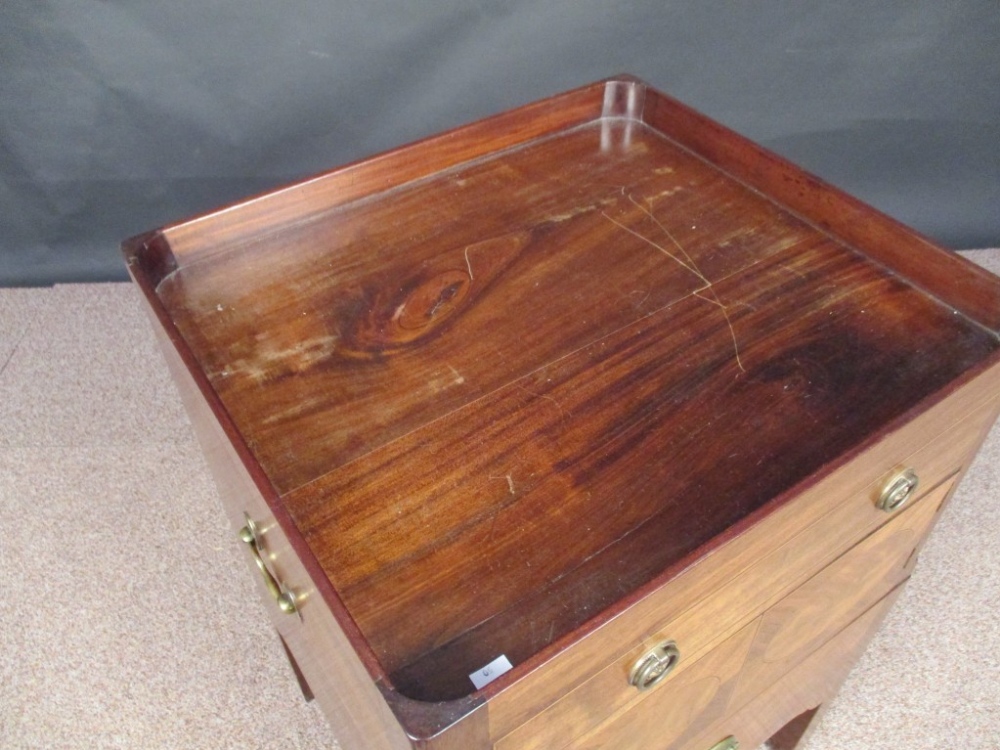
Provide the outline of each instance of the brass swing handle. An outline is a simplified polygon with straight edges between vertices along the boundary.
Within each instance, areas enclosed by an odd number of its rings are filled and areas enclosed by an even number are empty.
[[[256,524],[248,515],[244,514],[246,524],[239,530],[239,537],[249,548],[256,564],[262,575],[265,585],[281,611],[286,614],[294,614],[297,610],[294,595],[285,589],[277,580],[268,568],[263,558],[258,537],[258,530]]]

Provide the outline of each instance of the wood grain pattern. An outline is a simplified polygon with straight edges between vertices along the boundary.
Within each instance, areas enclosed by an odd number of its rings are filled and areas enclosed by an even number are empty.
[[[358,651],[335,620],[329,608],[310,583],[310,578],[273,517],[270,509],[213,416],[189,372],[162,330],[156,328],[162,349],[220,493],[223,507],[234,529],[233,543],[242,545],[234,532],[245,524],[243,513],[247,511],[262,529],[269,565],[296,594],[300,615],[289,616],[280,613],[263,584],[250,555],[246,556],[248,573],[257,582],[267,610],[282,641],[293,657],[314,696],[335,728],[338,739],[345,749],[403,750],[412,746],[358,655]]]
[[[599,622],[595,628],[574,639],[570,649],[556,644],[525,663],[528,674],[504,687],[490,703],[491,732],[496,738],[505,736],[557,701],[613,661],[638,656],[639,648],[629,644],[644,642],[703,598],[729,584],[737,594],[740,586],[731,583],[760,563],[762,555],[810,528],[819,529],[819,539],[830,541],[827,529],[847,547],[886,520],[885,514],[875,509],[874,501],[894,467],[915,466],[931,487],[959,465],[967,465],[986,428],[997,417],[997,371],[972,383],[873,445],[847,465],[797,495],[793,501],[763,510],[760,518],[751,518],[722,543],[703,552],[693,561],[666,575],[664,581],[639,591],[633,601],[625,601],[614,617]],[[822,554],[807,563],[800,557],[786,576],[808,577],[822,565]],[[818,522],[831,512],[831,504],[842,503],[838,520],[828,526]],[[832,544],[826,553],[833,559],[838,545]]]
[[[944,385],[997,350],[997,339],[646,128],[614,120],[575,129],[287,228],[175,271],[157,290],[218,394],[386,669],[394,673],[568,575],[597,554],[619,569],[648,535],[660,541],[641,564],[589,587],[590,595],[546,623],[532,623],[512,649],[520,660],[573,629]],[[404,689],[425,700],[456,699],[455,686],[415,685],[400,672]],[[448,664],[456,678],[480,666],[462,659]]]
[[[302,583],[305,628],[296,636],[287,620],[276,622],[319,699],[361,739],[372,729],[383,746],[476,747],[530,738],[529,725],[555,727],[574,690],[593,690],[667,625],[689,627],[693,657],[677,676],[884,521],[870,503],[873,490],[902,461],[917,460],[927,487],[964,466],[996,411],[1000,364],[1000,282],[635,79],[625,77],[584,87],[138,238],[124,249],[190,397],[231,514],[250,503],[267,520],[277,566]],[[476,693],[467,675],[503,652],[516,668]],[[346,698],[335,694],[336,669],[347,670]],[[704,616],[719,627],[695,633]],[[551,723],[529,724],[542,711]]]
[[[756,632],[758,623],[754,621],[736,633],[703,658],[697,661],[681,675],[669,675],[663,684],[644,694],[637,694],[639,698],[595,730],[578,739],[577,724],[571,718],[562,725],[566,731],[562,734],[550,734],[529,746],[556,750],[564,746],[580,750],[597,750],[619,746],[631,737],[656,737],[649,747],[665,747],[683,741],[724,716],[748,650]],[[590,708],[581,705],[575,720],[592,725],[590,710],[607,710],[596,694]]]
[[[769,196],[791,210],[809,218],[812,223],[854,247],[862,248],[867,255],[893,269],[933,295],[949,300],[950,304],[994,331],[1000,330],[1000,299],[993,274],[954,253],[941,253],[933,242],[895,220],[679,102],[655,90],[646,90],[644,98],[643,120],[741,181]]]
[[[732,699],[737,706],[747,702],[768,685],[773,683],[853,620],[861,615],[909,576],[912,556],[928,533],[944,500],[954,485],[954,480],[949,480],[916,503],[773,606],[763,616]]]
[[[850,282],[830,286],[831,297],[790,325],[769,302],[778,294],[788,303],[799,293],[815,295],[811,284],[785,271],[778,255],[774,265],[762,260],[745,286],[723,281],[713,288],[731,306],[746,305],[729,317],[741,340],[746,372],[740,372],[726,319],[706,313],[704,301],[693,297],[489,395],[471,407],[442,418],[286,496],[288,507],[365,633],[391,672],[517,604],[528,592],[549,601],[547,585],[598,567],[603,571],[576,589],[573,609],[548,622],[529,620],[520,645],[510,632],[508,658],[522,658],[586,620],[850,447],[874,423],[893,419],[912,404],[914,380],[926,378],[926,393],[948,380],[993,344],[973,333],[963,354],[963,333],[949,325],[939,334],[919,324],[934,312],[906,310],[906,289],[854,265],[856,258],[845,254],[825,266],[816,279],[849,279],[856,273],[871,287],[862,314],[844,290]],[[951,373],[915,363],[890,345],[907,335],[920,337],[924,347],[953,346]],[[866,316],[896,319],[893,333],[865,330]],[[453,669],[464,676],[479,665],[452,661],[433,670]],[[685,357],[695,336],[704,356],[695,367]],[[431,690],[417,695],[432,700],[458,696]],[[883,391],[879,378],[886,369],[893,387]],[[412,627],[394,627],[406,612]],[[748,401],[757,405],[751,414],[740,412]],[[412,531],[435,528],[432,537]]]
[[[667,247],[674,234],[632,200],[572,217],[566,225],[583,224],[562,255],[513,270],[531,232],[517,231],[471,245],[462,237],[442,266],[427,268],[436,256],[406,255],[425,274],[415,280],[383,266],[381,285],[346,275],[313,282],[316,293],[290,296],[296,280],[277,268],[282,294],[252,287],[233,271],[257,265],[203,262],[192,282],[181,271],[161,286],[160,294],[200,316],[177,322],[277,489],[296,489],[285,498],[289,509],[363,630],[391,672],[513,605],[521,595],[567,575],[580,563],[643,527],[654,529],[667,556],[633,570],[628,589],[612,579],[551,636],[560,636],[809,473],[997,349],[995,340],[855,255],[794,228],[783,230],[792,248],[736,254],[722,270],[696,259],[705,243],[691,243],[687,261],[664,256],[643,231]],[[587,316],[573,295],[567,308],[554,304],[559,287],[576,262],[593,271]],[[599,292],[644,281],[661,294],[641,318],[631,297]],[[526,314],[526,325],[490,335],[497,315],[512,307]],[[700,528],[685,511],[697,494],[719,502],[703,506]],[[403,614],[413,622],[416,610],[434,614],[402,631],[394,625]],[[220,294],[216,276],[243,291],[239,300]],[[725,440],[706,440],[705,429],[726,421]],[[752,421],[731,418],[752,401],[760,409]],[[491,259],[480,273],[480,298],[470,257]],[[362,290],[357,300],[328,300],[354,285]],[[277,321],[273,328],[246,335],[260,318]],[[437,529],[433,537],[411,531],[423,526]],[[430,691],[425,700],[458,697]],[[724,277],[709,286],[709,272]],[[729,205],[714,194],[711,205]]]
[[[869,501],[863,494],[853,502],[844,503],[795,536],[758,547],[757,561],[708,597],[671,616],[668,621],[651,626],[641,643],[628,650],[620,659],[497,742],[498,750],[556,747],[557,738],[580,736],[611,712],[619,710],[635,700],[634,689],[627,685],[625,676],[634,660],[649,647],[663,640],[675,640],[684,658],[672,675],[680,679],[688,667],[734,631],[775,605],[783,596],[810,598],[809,578],[861,538],[881,519],[866,519]],[[852,551],[847,566],[851,572],[844,575],[858,575],[858,567],[871,566],[859,584],[823,602],[833,620],[831,633],[817,625],[813,637],[827,639],[909,573],[903,566],[922,536],[927,519],[933,518],[946,490],[937,488],[915,503],[915,507],[871,536]],[[818,587],[825,581],[838,582],[837,571],[843,571],[843,560],[839,560],[817,575],[824,577],[813,583]],[[772,632],[774,619],[778,626],[789,624],[779,607],[765,630],[765,638]],[[861,607],[851,615],[839,608]],[[780,640],[787,646],[791,640],[786,636]]]
[[[686,707],[702,705],[693,695],[708,671],[716,690],[712,696],[724,699],[723,705],[714,707],[719,719],[733,707],[744,706],[862,616],[904,582],[910,573],[906,564],[912,552],[927,533],[941,503],[952,486],[950,482],[934,490],[928,496],[855,547],[768,610],[764,615],[740,631],[738,637],[750,633],[749,647],[732,654],[724,643],[699,660],[682,676],[657,691],[645,701],[636,701],[580,740],[567,742],[565,746],[579,749],[609,747],[618,745],[668,747],[682,744],[685,737],[700,734],[713,720],[707,710],[692,721],[671,720],[670,710],[683,717]],[[560,747],[557,734],[525,747]],[[591,703],[591,712],[604,708],[599,699]],[[700,626],[710,630],[715,624],[707,620]],[[572,731],[573,723],[564,721],[560,724]],[[581,721],[590,717],[582,712]]]
[[[816,232],[647,130],[632,137],[628,151],[605,153],[601,139],[624,140],[624,124],[591,125],[392,193],[381,200],[346,207],[314,221],[299,224],[180,269],[160,286],[160,295],[276,487],[284,493],[651,314],[782,249],[818,241]],[[689,261],[671,243],[666,232],[684,244]]]
[[[761,692],[754,700],[742,706],[733,705],[729,716],[703,731],[693,740],[668,750],[703,750],[731,735],[736,736],[742,747],[755,749],[804,712],[817,708],[833,698],[853,666],[877,632],[879,627],[902,589],[902,584],[890,594],[852,623],[833,639],[815,652],[793,670]],[[628,737],[621,748],[642,748],[641,738]]]

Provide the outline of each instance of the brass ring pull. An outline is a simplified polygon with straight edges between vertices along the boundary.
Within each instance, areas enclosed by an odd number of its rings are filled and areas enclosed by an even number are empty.
[[[269,570],[262,556],[256,523],[245,512],[244,516],[246,523],[239,531],[239,537],[250,549],[256,564],[259,569],[268,590],[282,612],[286,614],[294,614],[297,609],[294,595],[283,587]]]
[[[735,736],[729,736],[712,746],[709,750],[738,750],[740,744]]]
[[[913,468],[908,468],[894,475],[885,486],[877,502],[877,507],[887,513],[891,513],[903,507],[907,502],[914,495],[919,484],[919,479]]]
[[[680,660],[680,652],[675,642],[668,641],[661,644],[638,659],[634,664],[629,675],[629,684],[636,687],[641,691],[649,690],[661,682],[674,668]]]

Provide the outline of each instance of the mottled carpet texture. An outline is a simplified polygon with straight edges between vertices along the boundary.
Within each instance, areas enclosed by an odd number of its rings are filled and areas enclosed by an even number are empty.
[[[315,705],[304,701],[249,578],[242,551],[219,508],[214,488],[133,288],[125,283],[0,290],[0,671],[0,748],[337,748],[338,727],[328,725]],[[994,431],[923,553],[912,582],[808,744],[809,750],[992,748],[1000,731],[1000,623],[995,613],[1000,594],[1000,432]],[[971,259],[1000,272],[1000,249],[967,252]]]

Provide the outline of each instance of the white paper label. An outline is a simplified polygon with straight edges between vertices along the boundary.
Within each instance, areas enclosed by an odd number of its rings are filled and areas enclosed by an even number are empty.
[[[474,672],[469,675],[470,679],[477,690],[482,688],[503,674],[512,669],[512,665],[505,655],[500,655],[490,663]]]

